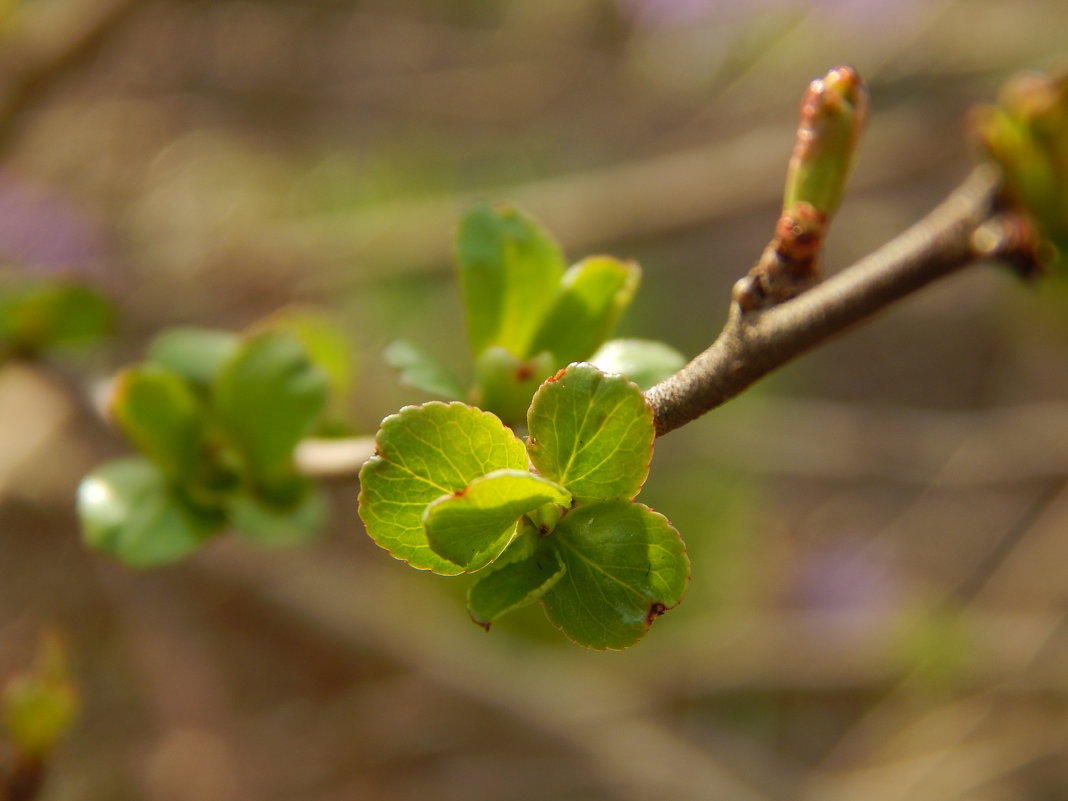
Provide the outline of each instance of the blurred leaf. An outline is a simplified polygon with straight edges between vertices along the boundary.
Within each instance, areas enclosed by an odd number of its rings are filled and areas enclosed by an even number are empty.
[[[299,440],[310,432],[323,409],[328,391],[326,375],[310,361],[301,343],[290,334],[279,332],[266,332],[245,340],[221,369],[213,388],[214,406],[225,429],[246,459],[251,474],[263,484],[271,484],[289,476],[293,472],[292,453]]]
[[[468,591],[467,600],[470,615],[475,622],[488,629],[491,624],[507,613],[529,605],[539,600],[563,577],[566,569],[557,552],[528,529],[528,533],[519,535],[529,542],[515,542],[499,560],[482,572]]]
[[[33,670],[10,680],[3,690],[3,718],[10,740],[24,757],[35,760],[44,759],[70,727],[79,709],[79,698],[70,675],[67,657],[61,641],[54,634],[43,637]]]
[[[270,502],[266,499],[244,493],[235,496],[228,506],[231,523],[237,532],[248,539],[264,545],[281,546],[301,544],[314,539],[321,533],[326,524],[328,513],[326,501],[322,493],[306,479],[300,479],[298,496],[288,504],[282,505]]]
[[[413,343],[403,340],[397,340],[387,345],[383,352],[383,356],[388,365],[399,372],[400,380],[411,387],[448,400],[459,400],[464,398],[466,393],[458,381],[437,358]]]
[[[689,579],[690,569],[684,545],[678,533],[663,516],[640,504],[617,501],[608,501],[574,508],[560,522],[549,539],[566,568],[567,580],[556,582],[545,594],[542,600],[548,618],[576,643],[598,649],[620,649],[632,645],[642,638],[656,617],[681,602]]]
[[[115,315],[111,302],[103,295],[89,287],[57,280],[27,283],[23,282],[0,289],[0,341],[6,342],[11,349],[35,352],[46,348],[83,345],[95,342],[111,333],[114,327]]]
[[[80,484],[78,492],[78,510],[86,543],[91,549],[110,554],[131,567],[151,567],[177,561],[190,554],[222,528],[222,517],[196,509],[175,495],[156,466],[144,459],[134,457],[107,462],[93,470]]]
[[[506,469],[495,471],[474,480],[459,492],[437,498],[426,507],[423,518],[428,544],[434,552],[470,572],[480,569],[498,557],[509,543],[522,516],[545,504],[570,505],[571,496],[566,489],[526,470]]]
[[[172,371],[197,385],[208,386],[214,381],[221,368],[239,347],[240,338],[229,331],[192,327],[170,328],[156,336],[148,346],[148,360]]]
[[[622,376],[607,376],[590,364],[575,364],[543,383],[534,397],[528,416],[529,433],[528,450],[531,462],[541,474],[566,487],[578,500],[630,499],[638,493],[647,476],[653,450],[654,433],[652,412],[637,386]]]
[[[548,351],[553,354],[556,368],[589,358],[611,332],[622,313],[629,304],[639,284],[641,272],[636,263],[621,261],[612,257],[601,256],[586,259],[568,270],[562,281],[560,292],[545,317],[529,349],[532,354]]]
[[[191,388],[181,377],[161,367],[146,365],[124,369],[118,376],[111,404],[111,412],[120,427],[133,444],[159,466],[166,475],[173,479],[182,479],[192,475],[200,459],[203,431],[203,406]]]
[[[376,454],[360,470],[359,514],[373,540],[396,558],[406,561],[414,567],[448,575],[462,572],[463,568],[441,557],[430,548],[423,522],[424,509],[435,499],[461,491],[474,480],[498,469],[527,470],[527,457],[522,442],[492,414],[458,403],[431,402],[420,406],[410,406],[384,419],[376,438]]]
[[[258,324],[255,328],[286,332],[294,336],[303,346],[310,360],[325,373],[329,381],[332,406],[337,407],[343,406],[351,391],[354,356],[346,333],[333,318],[324,312],[308,307],[290,307],[273,314]]]
[[[527,355],[531,341],[554,298],[565,267],[563,256],[558,246],[548,233],[531,218],[508,206],[476,205],[463,217],[458,231],[456,251],[470,343],[475,358],[487,347],[500,346],[518,356]]]
[[[618,339],[605,342],[589,360],[594,366],[607,373],[622,374],[635,383],[644,391],[665,379],[683,367],[687,361],[683,355],[666,344],[657,341],[638,339]]]
[[[479,407],[498,415],[505,423],[513,427],[525,423],[532,397],[542,382],[554,373],[552,355],[546,352],[523,361],[502,347],[490,347],[482,352],[475,363],[476,386],[476,401]]]

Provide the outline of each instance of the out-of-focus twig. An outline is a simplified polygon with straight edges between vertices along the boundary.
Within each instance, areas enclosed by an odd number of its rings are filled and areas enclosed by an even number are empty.
[[[16,33],[3,43],[0,52],[0,154],[7,149],[18,127],[18,119],[24,110],[85,61],[119,26],[140,3],[136,0],[71,0],[71,2],[30,4]]]

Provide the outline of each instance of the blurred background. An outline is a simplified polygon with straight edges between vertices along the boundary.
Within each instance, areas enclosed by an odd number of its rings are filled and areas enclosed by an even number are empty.
[[[339,317],[355,349],[356,388],[349,419],[365,434],[401,405],[427,399],[399,385],[378,354],[389,340],[408,337],[470,374],[450,256],[452,225],[473,199],[512,200],[555,231],[572,260],[599,251],[640,261],[644,283],[620,333],[663,340],[693,356],[719,332],[731,287],[771,236],[801,93],[810,79],[843,62],[856,66],[871,85],[873,113],[853,181],[830,237],[826,268],[839,270],[919,218],[966,175],[974,158],[962,120],[1017,69],[1047,67],[1063,55],[1068,8],[1059,0],[10,0],[0,3],[0,264],[23,275],[81,275],[119,305],[121,329],[107,346],[53,363],[0,365],[0,681],[29,666],[43,630],[63,636],[83,708],[52,761],[43,800],[252,801],[618,799],[1061,801],[1068,797],[1068,310],[1063,286],[1029,286],[991,266],[966,270],[792,365],[725,407],[661,440],[642,500],[667,515],[686,538],[695,573],[687,599],[630,652],[594,653],[570,645],[532,608],[485,632],[466,620],[463,579],[432,578],[396,563],[366,539],[356,518],[354,481],[332,486],[335,525],[318,546],[265,552],[226,536],[181,566],[136,574],[82,548],[73,508],[79,477],[126,446],[99,421],[81,390],[138,357],[150,336],[176,322],[237,329],[294,301],[320,304]]]

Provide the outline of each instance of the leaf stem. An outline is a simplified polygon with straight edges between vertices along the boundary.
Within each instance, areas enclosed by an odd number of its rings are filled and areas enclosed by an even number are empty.
[[[924,218],[869,256],[795,297],[769,307],[744,312],[736,299],[732,301],[725,327],[711,346],[674,374],[644,393],[653,410],[657,437],[673,431],[732,398],[764,376],[817,345],[828,340],[907,295],[982,258],[972,242],[975,231],[996,216],[1001,173],[986,164],[976,168],[962,184]]]

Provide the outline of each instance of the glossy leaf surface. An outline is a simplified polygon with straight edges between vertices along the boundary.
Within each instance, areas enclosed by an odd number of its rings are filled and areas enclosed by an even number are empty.
[[[459,492],[436,499],[426,509],[423,518],[428,543],[434,552],[468,571],[478,570],[499,556],[512,538],[518,521],[525,514],[545,504],[570,505],[571,496],[566,489],[528,471],[509,469],[495,471],[474,480]]]
[[[92,549],[112,555],[131,567],[149,567],[177,561],[195,550],[220,529],[223,523],[222,518],[195,509],[174,494],[159,469],[145,459],[128,458],[108,462],[95,469],[82,481],[78,491],[78,509],[86,542]]]
[[[563,278],[560,291],[542,323],[529,349],[530,353],[551,352],[558,368],[589,358],[610,334],[623,311],[629,304],[640,282],[640,270],[637,264],[605,256],[587,258],[568,270]]]
[[[652,455],[654,435],[652,413],[637,386],[622,376],[604,374],[590,364],[575,364],[550,379],[535,394],[528,416],[529,439],[528,450],[532,463],[541,474],[568,488],[578,500],[630,499],[637,494],[645,480]]]
[[[644,636],[652,622],[661,614],[681,602],[689,577],[689,563],[682,540],[666,518],[641,504],[610,501],[575,508],[564,517],[549,538],[566,568],[566,573],[545,595],[542,601],[548,618],[576,643],[599,649],[620,649],[632,645]]]
[[[457,234],[456,253],[472,353],[476,356],[486,348],[494,345],[502,347],[519,357],[525,356],[545,313],[552,303],[565,267],[564,259],[557,244],[545,230],[531,218],[508,206],[491,207],[483,204],[474,207],[463,217]]]
[[[590,359],[591,363],[606,373],[617,373],[625,376],[636,384],[644,391],[655,385],[683,367],[686,363],[685,357],[673,348],[661,342],[639,339],[616,339],[604,343]]]
[[[360,474],[359,512],[370,536],[396,558],[406,561],[414,567],[444,574],[455,574],[463,571],[462,567],[439,556],[429,545],[423,523],[423,513],[429,503],[444,495],[451,495],[467,487],[474,480],[499,469],[526,470],[527,456],[522,443],[493,415],[463,404],[432,402],[419,406],[410,406],[384,420],[376,438],[376,455],[365,464]]]
[[[564,575],[566,569],[562,560],[554,549],[545,545],[535,534],[529,534],[530,546],[521,549],[515,558],[509,558],[511,549],[499,560],[482,573],[468,591],[467,601],[470,615],[475,622],[488,629],[490,625],[504,615],[540,600]]]

